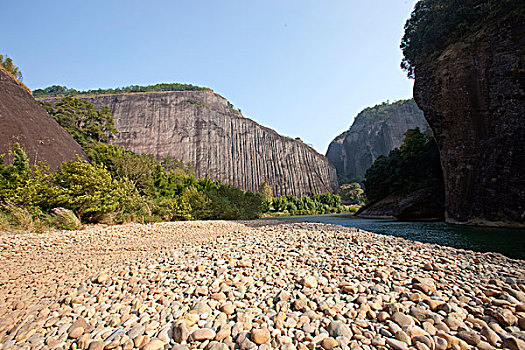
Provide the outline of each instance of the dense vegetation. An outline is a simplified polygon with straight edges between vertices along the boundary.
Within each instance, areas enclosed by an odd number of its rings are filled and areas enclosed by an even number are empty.
[[[112,89],[96,89],[84,91],[79,91],[75,89],[66,87],[66,86],[55,85],[41,89],[37,89],[33,91],[33,95],[35,98],[56,97],[91,95],[98,95],[119,94],[126,93],[149,92],[172,91],[212,91],[210,88],[197,86],[191,84],[169,83],[160,83],[155,85],[145,86],[134,85]]]
[[[0,63],[4,69],[12,75],[16,79],[22,82],[23,78],[21,71],[13,62],[12,59],[5,55],[0,54]]]
[[[42,103],[50,114],[60,124],[78,141],[88,155],[90,162],[79,159],[62,164],[56,173],[51,173],[44,163],[31,167],[25,153],[17,143],[13,151],[14,162],[7,167],[1,160],[0,173],[0,225],[10,224],[27,228],[29,223],[37,223],[65,228],[78,228],[77,217],[84,223],[118,223],[131,221],[144,222],[201,219],[252,219],[260,217],[263,213],[306,214],[338,212],[344,209],[338,196],[327,194],[298,198],[291,196],[273,198],[269,184],[262,184],[261,193],[251,193],[206,177],[198,180],[190,165],[168,157],[160,161],[151,156],[137,154],[107,143],[116,131],[113,125],[113,117],[105,107],[97,111],[91,103],[78,98],[66,97],[54,105]],[[68,213],[55,208],[64,208],[70,211],[70,218],[63,218]]]
[[[353,182],[340,185],[336,193],[341,199],[343,203],[353,205],[361,206],[365,204],[366,198],[364,190],[359,182]]]
[[[0,167],[0,201],[3,205],[4,220],[13,221],[19,220],[15,212],[23,211],[30,216],[32,221],[47,220],[51,209],[61,207],[72,210],[83,222],[93,222],[116,223],[135,221],[141,222],[167,220],[212,219],[251,219],[259,217],[263,212],[264,199],[262,195],[247,192],[208,178],[196,179],[189,166],[170,159],[165,159],[162,163],[149,156],[135,154],[116,146],[97,142],[91,152],[92,163],[79,159],[63,163],[56,173],[50,173],[44,163],[31,167],[23,150],[16,144],[13,152],[14,160],[12,165]]]
[[[402,146],[391,151],[388,157],[384,156],[379,156],[371,167],[367,170],[364,183],[366,196],[369,201],[373,202],[384,198],[393,194],[406,194],[422,188],[432,189],[436,193],[442,193],[444,188],[443,179],[438,149],[434,139],[431,135],[422,133],[417,128],[407,130]]]
[[[274,197],[266,201],[264,211],[272,215],[309,215],[318,214],[339,213],[351,210],[343,205],[339,196],[334,194],[326,193],[322,194],[315,194],[311,196],[303,196],[300,198],[290,195],[286,196]]]
[[[64,129],[69,132],[78,144],[89,154],[94,144],[101,142],[108,142],[117,131],[114,127],[114,121],[112,115],[107,107],[103,107],[99,110],[95,109],[93,104],[84,100],[70,97],[66,97],[59,101],[54,105],[48,102],[41,103],[46,110]]]
[[[415,6],[410,18],[405,25],[405,32],[400,46],[404,56],[401,66],[407,73],[409,77],[414,78],[414,72],[420,58],[432,57],[438,54],[449,44],[478,29],[493,17],[504,16],[524,19],[525,13],[525,3],[521,0],[420,0]]]

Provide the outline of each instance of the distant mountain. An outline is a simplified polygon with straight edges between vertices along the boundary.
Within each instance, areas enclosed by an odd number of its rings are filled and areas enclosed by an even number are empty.
[[[339,177],[348,178],[363,178],[366,171],[380,155],[385,155],[402,144],[405,132],[409,129],[420,127],[421,132],[429,128],[422,112],[412,99],[395,102],[390,104],[385,103],[364,109],[356,117],[350,129],[337,136],[329,145],[326,155],[331,164],[335,166]]]

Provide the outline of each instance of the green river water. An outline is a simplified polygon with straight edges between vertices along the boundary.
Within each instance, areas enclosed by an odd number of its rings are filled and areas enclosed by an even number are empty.
[[[363,219],[344,214],[326,215],[286,217],[270,218],[288,222],[295,222],[299,221],[341,225],[347,227],[354,227],[372,232],[400,237],[411,240],[482,252],[497,252],[514,259],[525,259],[525,230],[519,229],[486,228],[452,225],[441,222],[407,222],[385,219]]]

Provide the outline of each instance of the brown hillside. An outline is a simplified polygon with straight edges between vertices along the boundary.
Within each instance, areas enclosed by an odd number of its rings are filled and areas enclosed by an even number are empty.
[[[5,154],[7,163],[11,161],[9,152],[13,150],[13,144],[18,142],[26,152],[31,163],[34,164],[39,161],[45,161],[52,169],[56,169],[62,162],[74,159],[76,155],[87,159],[81,148],[65,130],[54,121],[40,105],[36,102],[31,94],[27,91],[9,74],[0,68],[0,154]]]

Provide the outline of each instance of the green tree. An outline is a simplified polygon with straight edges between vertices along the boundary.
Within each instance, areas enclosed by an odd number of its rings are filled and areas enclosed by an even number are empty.
[[[89,151],[90,158],[93,163],[104,165],[111,173],[113,177],[122,180],[130,180],[142,195],[152,195],[155,191],[153,174],[157,166],[160,166],[159,162],[152,156],[144,155],[138,155],[130,151],[126,151],[123,147],[99,142],[94,142]]]
[[[78,98],[66,97],[54,105],[44,101],[43,106],[54,119],[59,124],[70,133],[73,137],[83,148],[88,155],[94,142],[108,142],[117,131],[114,126],[113,116],[110,112],[108,107],[104,106],[97,110],[92,103]]]
[[[421,188],[427,188],[432,190],[437,193],[442,193],[444,190],[443,179],[440,162],[438,149],[434,139],[431,135],[423,135],[417,127],[416,129],[407,130],[402,146],[391,151],[388,157],[384,156],[379,156],[371,167],[367,170],[364,183],[366,196],[370,201],[376,201],[384,198],[391,194],[406,194]]]
[[[273,197],[273,193],[271,185],[265,180],[263,180],[259,187],[259,193],[261,193],[265,199],[267,201],[271,201],[271,200]]]
[[[409,77],[414,78],[415,70],[421,60],[425,58],[431,58],[439,55],[447,45],[480,28],[493,18],[500,16],[506,16],[506,23],[510,23],[513,18],[522,21],[525,16],[525,3],[521,0],[420,0],[416,4],[410,18],[405,22],[404,33],[400,46],[404,56],[400,66],[407,71]]]
[[[58,187],[57,204],[66,208],[73,210],[77,216],[86,221],[91,222],[99,222],[106,214],[113,213],[122,214],[129,213],[141,206],[140,197],[132,183],[126,180],[120,180],[113,179],[110,172],[102,165],[94,165],[82,160],[77,160],[62,164],[54,177],[54,182]]]
[[[84,91],[80,91],[64,86],[59,86],[55,85],[41,89],[37,89],[33,91],[33,95],[38,98],[51,97],[70,96],[85,95],[83,96],[94,95],[121,94],[142,92],[173,91],[213,91],[211,88],[196,86],[191,84],[169,83],[161,83],[147,86],[134,85],[110,89],[95,89]]]
[[[23,80],[23,77],[19,67],[15,66],[12,60],[12,59],[5,55],[0,54],[0,64],[11,74],[18,80],[21,81]]]
[[[359,183],[354,182],[349,184],[344,184],[339,187],[336,194],[340,196],[341,200],[347,204],[358,205],[364,205],[365,200],[365,196],[364,191]]]
[[[39,210],[48,210],[53,206],[56,195],[56,191],[52,184],[52,177],[49,173],[49,169],[44,163],[40,163],[32,167],[29,166],[29,161],[25,152],[18,143],[15,143],[13,153],[13,163],[6,167],[1,158],[0,179],[0,199],[1,203],[8,203],[17,206],[28,208],[36,208]]]

